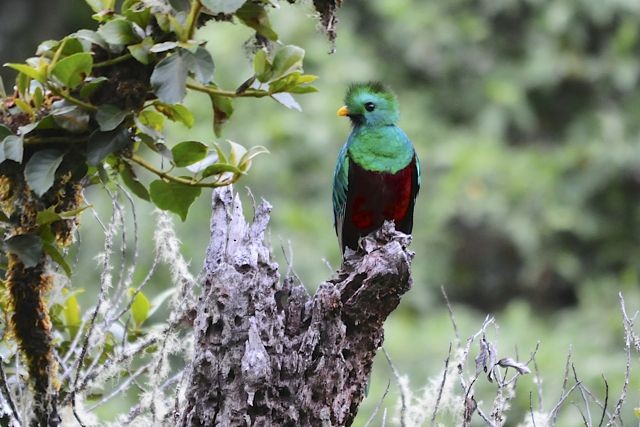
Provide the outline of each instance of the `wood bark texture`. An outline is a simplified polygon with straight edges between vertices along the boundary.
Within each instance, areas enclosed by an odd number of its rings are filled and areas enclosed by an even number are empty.
[[[291,274],[281,280],[278,267],[265,240],[271,206],[263,200],[255,209],[255,216],[251,224],[245,221],[240,200],[230,187],[214,191],[210,241],[205,260],[202,289],[194,325],[195,347],[186,390],[186,401],[179,415],[179,426],[345,426],[351,425],[364,395],[374,356],[383,341],[383,322],[399,303],[401,297],[411,286],[410,264],[413,254],[407,250],[410,237],[394,230],[392,223],[386,223],[383,228],[362,241],[362,249],[356,253],[350,252],[335,277],[321,284],[313,297]]]

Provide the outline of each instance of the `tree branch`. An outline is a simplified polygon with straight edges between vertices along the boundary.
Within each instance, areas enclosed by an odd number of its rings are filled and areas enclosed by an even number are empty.
[[[397,306],[401,297],[411,286],[410,264],[413,254],[406,249],[411,237],[395,231],[392,223],[386,223],[380,231],[362,240],[363,251],[349,254],[334,278],[322,283],[312,298],[301,285],[287,277],[281,281],[277,265],[264,241],[271,206],[264,201],[257,206],[253,223],[245,223],[239,198],[228,187],[214,192],[210,242],[204,265],[202,294],[194,324],[195,350],[179,422],[181,426],[204,425],[350,425],[363,398],[373,359],[383,340],[383,321]]]

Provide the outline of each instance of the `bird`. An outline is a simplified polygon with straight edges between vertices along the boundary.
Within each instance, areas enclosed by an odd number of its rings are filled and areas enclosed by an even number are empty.
[[[344,99],[344,105],[337,111],[337,115],[348,117],[352,125],[351,133],[339,153],[334,173],[332,197],[335,229],[343,255],[348,247],[357,252],[360,238],[380,228],[386,219],[394,221],[396,229],[407,234],[412,233],[414,206],[420,187],[420,164],[414,147],[405,133],[397,124],[399,117],[399,105],[395,93],[380,82],[372,81],[353,84],[349,86]]]

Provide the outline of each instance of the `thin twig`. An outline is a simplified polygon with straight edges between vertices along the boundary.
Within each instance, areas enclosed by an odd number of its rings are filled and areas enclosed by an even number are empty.
[[[129,388],[129,387],[134,380],[145,372],[151,367],[151,363],[149,363],[140,367],[133,373],[128,376],[125,381],[124,381],[110,393],[102,398],[102,399],[90,407],[89,406],[88,411],[93,411],[99,407],[105,404],[109,401],[114,397],[122,393]]]
[[[79,357],[78,358],[75,378],[73,384],[68,400],[70,400],[73,407],[75,407],[75,402],[78,383],[92,334],[95,327],[97,317],[106,296],[112,266],[110,261],[112,253],[113,241],[114,236],[117,230],[118,209],[113,205],[113,213],[108,232],[105,235],[104,252],[102,266],[103,270],[100,279],[100,285],[98,295],[98,301],[89,321],[89,327],[85,336]]]
[[[142,282],[135,289],[132,293],[130,298],[128,298],[126,306],[121,309],[117,314],[112,316],[107,323],[107,326],[109,326],[114,322],[120,319],[129,311],[135,300],[137,296],[144,288],[148,284],[155,273],[159,264],[159,255],[156,253],[151,266]]]
[[[132,57],[131,53],[127,53],[110,59],[95,63],[93,66],[94,69],[113,65],[123,62],[131,58],[133,58]]]
[[[458,343],[459,341],[460,343],[460,337],[455,317],[454,313],[444,287],[445,286],[441,286],[441,292],[444,298],[449,314],[454,331],[455,337]]]
[[[142,404],[139,404],[130,409],[130,410],[126,417],[122,422],[123,426],[129,425],[135,419],[143,413],[144,407]],[[178,381],[178,386],[183,376],[185,371],[183,370],[172,377],[166,380],[159,388],[161,392]]]
[[[561,396],[564,396],[567,386],[569,374],[571,362],[572,351],[572,347],[570,344],[565,364],[563,380],[561,392]],[[552,411],[551,413],[550,426],[554,426],[557,420],[557,412]]]
[[[157,344],[159,337],[162,333],[162,332],[157,336],[152,336],[134,346],[129,346],[129,350],[124,352],[117,358],[110,359],[96,370],[89,373],[84,377],[79,386],[77,386],[77,391],[81,391],[92,381],[98,377],[104,372],[109,370],[114,366],[119,366],[127,362],[146,350],[149,347]]]
[[[564,402],[574,389],[579,386],[580,382],[577,382],[567,391],[562,394],[560,398],[556,404],[552,409],[550,412],[550,416],[549,417],[550,421],[549,425],[551,426],[555,425],[555,421],[557,417],[557,414],[560,408]]]
[[[7,383],[5,372],[3,366],[3,359],[0,355],[0,383],[1,389],[5,399],[9,405],[14,417],[18,424],[23,424],[17,410],[9,389]]]
[[[580,414],[583,421],[584,426],[586,427],[590,427],[590,424],[585,416],[585,415],[581,409],[576,402],[572,402],[572,404]]]
[[[389,379],[384,392],[366,423],[365,423],[364,427],[369,427],[375,418],[380,409],[383,402],[389,391],[390,385],[390,379]]]
[[[110,306],[115,307],[111,312],[116,311],[119,304],[125,291],[131,287],[135,270],[137,266],[139,251],[139,236],[137,214],[135,203],[129,192],[117,183],[118,188],[128,201],[131,208],[133,228],[133,253],[128,268],[126,261],[126,225],[123,221],[122,234],[122,257],[121,261],[122,265],[119,281]],[[105,329],[109,328],[115,319],[119,319],[105,314]],[[137,293],[131,297],[131,301],[133,301]]]
[[[449,364],[452,351],[452,345],[450,342],[449,346],[448,355],[445,361],[445,365],[441,383],[438,389],[438,393],[436,402],[433,411],[431,419],[431,426],[435,425],[436,416],[442,396],[443,390],[446,382]]]
[[[592,420],[591,416],[590,407],[586,394],[583,387],[579,387],[580,392],[584,403],[587,416],[588,420],[584,420],[587,422],[585,422],[587,426],[592,426]],[[575,382],[578,383],[580,382],[575,367],[572,362],[572,368]]]
[[[603,409],[600,421],[598,425],[600,427],[602,427],[604,420],[608,403],[609,395],[609,388],[608,383],[604,375],[602,377],[604,381],[605,387],[605,398],[604,402]]]
[[[534,365],[536,386],[538,399],[538,411],[541,412],[543,411],[543,400],[542,381],[536,357],[535,356],[538,350],[540,344],[539,340],[536,345],[535,351],[531,354],[531,360]]]
[[[532,427],[536,427],[535,418],[534,414],[533,409],[532,392],[530,390],[529,395],[529,410],[532,423]]]
[[[235,182],[238,174],[233,174],[232,178],[213,182],[203,182],[188,178],[184,178],[171,175],[168,173],[159,169],[139,156],[135,154],[128,158],[128,159],[165,180],[192,187],[207,188],[215,188],[227,186]]]
[[[223,90],[213,86],[206,86],[198,83],[192,82],[188,82],[186,85],[187,88],[197,91],[209,94],[210,95],[227,97],[231,98],[244,97],[260,98],[272,95],[270,93],[262,90],[248,89],[243,92],[238,93],[234,91]]]
[[[612,414],[607,423],[607,427],[613,426],[616,420],[620,415],[622,407],[625,401],[630,380],[631,370],[631,343],[633,339],[633,324],[626,312],[624,297],[620,291],[619,296],[620,304],[622,313],[625,333],[625,348],[626,360],[625,373],[622,391]]]
[[[399,388],[401,404],[400,417],[400,427],[406,427],[406,414],[407,406],[406,397],[403,388],[399,372],[398,372],[385,348],[381,346],[381,349],[387,360],[389,366],[398,384]]]

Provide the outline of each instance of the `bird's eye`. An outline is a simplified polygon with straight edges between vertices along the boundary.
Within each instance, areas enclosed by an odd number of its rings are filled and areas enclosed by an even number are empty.
[[[375,108],[376,107],[374,103],[370,102],[366,102],[364,106],[365,108],[368,112],[372,112]]]

